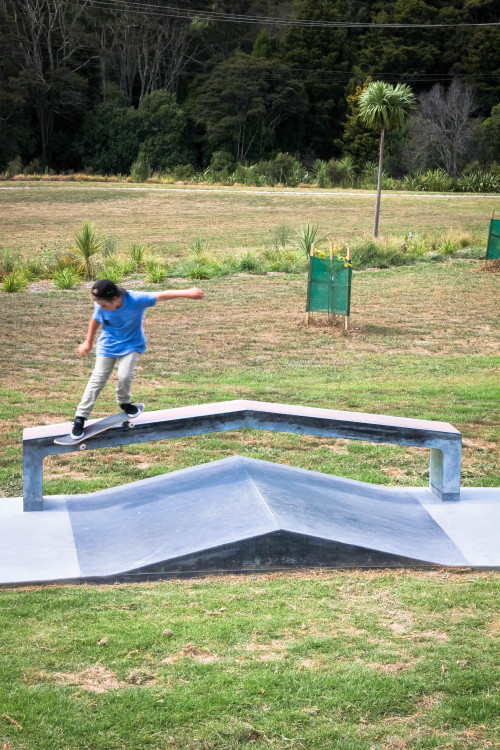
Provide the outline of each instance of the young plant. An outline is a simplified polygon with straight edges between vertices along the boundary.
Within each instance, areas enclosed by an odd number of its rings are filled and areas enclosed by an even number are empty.
[[[261,259],[252,252],[249,251],[243,255],[239,261],[238,266],[238,271],[241,272],[255,274],[261,274],[265,272]]]
[[[458,246],[452,238],[446,238],[443,242],[439,244],[437,249],[439,253],[448,256],[452,255],[458,250]]]
[[[204,238],[198,235],[193,241],[189,247],[189,251],[198,259],[203,256],[206,256],[208,249],[208,241]]]
[[[13,293],[21,291],[26,288],[28,282],[25,276],[22,272],[18,270],[14,270],[6,275],[3,280],[2,285],[3,291],[10,293]]]
[[[148,282],[153,283],[162,283],[165,279],[167,275],[166,269],[158,263],[153,263],[148,265],[146,277]]]
[[[321,240],[318,236],[319,229],[317,225],[310,225],[308,222],[305,227],[301,227],[300,233],[298,231],[299,238],[297,242],[298,247],[303,251],[306,256],[310,255],[313,244]]]
[[[0,278],[14,271],[20,263],[19,255],[14,256],[8,249],[4,249],[0,254]]]
[[[80,275],[73,269],[68,267],[59,270],[54,273],[53,280],[54,285],[59,289],[63,290],[72,289],[80,283]]]
[[[81,233],[75,235],[75,245],[74,250],[81,259],[85,272],[87,281],[93,278],[92,258],[103,250],[104,244],[104,239],[95,233],[93,224],[84,221]]]
[[[145,259],[145,248],[143,244],[137,243],[133,243],[130,247],[130,254],[133,270],[137,271],[142,269],[144,265]]]

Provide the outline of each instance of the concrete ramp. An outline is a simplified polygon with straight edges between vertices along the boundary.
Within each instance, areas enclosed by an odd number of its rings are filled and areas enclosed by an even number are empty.
[[[156,577],[219,571],[251,571],[310,566],[341,567],[389,567],[421,564],[466,565],[467,561],[440,527],[424,509],[414,491],[389,489],[262,461],[237,456],[82,497],[67,498],[67,504],[82,576],[86,579],[124,575],[128,578]]]
[[[441,503],[427,488],[400,488],[379,486],[243,457],[234,457],[85,495],[45,497],[43,513],[23,513],[22,497],[0,500],[0,585],[64,581],[71,582],[104,582],[154,579],[219,572],[258,572],[296,568],[409,567],[449,566],[500,569],[500,490],[492,488],[462,488],[460,503]]]

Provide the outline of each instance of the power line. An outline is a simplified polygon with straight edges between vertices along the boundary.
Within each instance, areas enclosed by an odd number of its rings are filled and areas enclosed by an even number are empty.
[[[173,6],[160,6],[152,4],[133,2],[129,0],[119,0],[115,2],[111,0],[91,0],[90,6],[106,10],[122,10],[129,13],[133,13],[190,20],[253,24],[282,27],[326,28],[339,29],[422,29],[484,27],[500,27],[500,21],[492,22],[425,23],[380,23],[369,21],[363,22],[341,21],[329,21],[301,19],[290,19],[229,13],[181,8]]]

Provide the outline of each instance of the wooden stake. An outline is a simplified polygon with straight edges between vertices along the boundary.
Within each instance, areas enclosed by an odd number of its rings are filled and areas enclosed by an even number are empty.
[[[309,325],[310,321],[310,311],[307,311],[305,314],[305,324],[308,325]],[[311,244],[310,257],[313,257],[314,255],[315,244],[313,243]]]
[[[349,329],[349,316],[347,315],[345,316],[344,325],[344,330],[346,333]],[[347,249],[346,258],[348,263],[350,262],[351,258],[351,253],[350,246],[348,246]]]

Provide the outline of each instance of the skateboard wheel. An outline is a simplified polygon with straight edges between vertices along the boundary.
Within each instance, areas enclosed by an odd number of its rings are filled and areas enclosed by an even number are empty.
[[[79,447],[80,450],[84,450],[86,449],[86,445],[85,443],[81,443]]]

